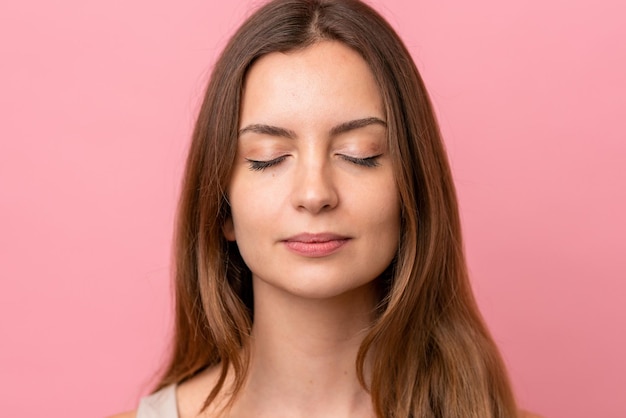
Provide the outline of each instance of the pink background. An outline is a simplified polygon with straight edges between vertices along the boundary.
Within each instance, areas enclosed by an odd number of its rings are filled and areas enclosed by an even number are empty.
[[[170,239],[181,171],[197,105],[212,63],[229,35],[257,1],[218,2],[104,1],[4,1],[0,7],[0,412],[4,416],[98,417],[134,407],[163,359],[172,320],[169,291]],[[433,1],[374,0],[374,4],[401,33],[420,67],[438,111],[459,190],[469,263],[479,302],[505,357],[522,405],[550,417],[626,417],[626,258],[624,249],[626,201],[626,46],[625,6],[621,0]]]

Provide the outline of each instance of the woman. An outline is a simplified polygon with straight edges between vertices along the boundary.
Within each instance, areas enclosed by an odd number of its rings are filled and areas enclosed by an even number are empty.
[[[457,202],[446,155],[426,90],[406,48],[387,22],[368,6],[356,0],[276,0],[261,8],[236,31],[214,68],[194,132],[185,173],[176,240],[176,326],[172,358],[154,394],[142,401],[136,417],[330,417],[518,417],[518,412],[502,360],[480,316],[470,289],[463,251]]]

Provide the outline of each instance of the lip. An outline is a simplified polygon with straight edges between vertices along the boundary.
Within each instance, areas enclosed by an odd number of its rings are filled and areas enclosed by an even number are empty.
[[[315,258],[328,256],[340,250],[350,239],[350,237],[340,235],[332,233],[302,233],[288,238],[282,241],[286,248],[292,252],[302,256]]]

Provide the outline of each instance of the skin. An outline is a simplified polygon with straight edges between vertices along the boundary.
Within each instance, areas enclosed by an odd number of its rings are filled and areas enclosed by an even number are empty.
[[[242,100],[238,149],[228,193],[232,216],[223,227],[225,238],[236,242],[245,261],[253,274],[255,316],[251,342],[251,360],[246,384],[230,410],[220,415],[219,407],[227,398],[223,396],[202,414],[198,414],[210,389],[217,379],[217,368],[211,368],[177,387],[177,399],[180,418],[201,416],[262,417],[373,417],[370,398],[356,378],[355,359],[375,302],[373,282],[391,262],[397,249],[400,225],[400,203],[388,153],[383,103],[374,78],[366,63],[356,52],[337,42],[322,42],[302,50],[265,55],[253,65],[246,78]],[[312,244],[301,233],[332,233],[317,238],[327,243]],[[117,416],[133,418],[134,412]],[[523,413],[522,417],[531,418],[535,415]]]
[[[228,193],[233,217],[224,228],[227,239],[236,241],[244,260],[253,273],[254,290],[282,291],[284,296],[292,295],[299,304],[305,299],[331,299],[369,283],[389,265],[396,251],[399,237],[400,209],[387,143],[383,105],[377,86],[367,65],[356,53],[339,43],[325,42],[298,52],[269,54],[258,61],[247,75],[242,104],[238,150]],[[331,233],[347,238],[337,252],[327,256],[304,256],[289,249],[318,252],[324,244],[313,245],[297,238],[301,233]]]

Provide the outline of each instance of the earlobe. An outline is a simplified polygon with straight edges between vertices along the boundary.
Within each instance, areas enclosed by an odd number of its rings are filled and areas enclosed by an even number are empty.
[[[222,231],[223,233],[225,238],[229,241],[236,241],[236,239],[233,221],[231,216],[229,216],[225,221],[222,227]]]

